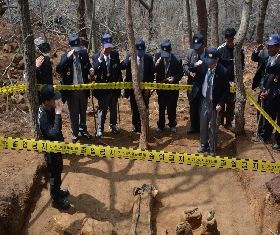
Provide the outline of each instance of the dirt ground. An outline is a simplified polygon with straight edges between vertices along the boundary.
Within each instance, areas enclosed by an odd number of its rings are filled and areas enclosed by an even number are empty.
[[[66,211],[60,211],[51,207],[50,202],[48,176],[42,155],[35,152],[1,150],[0,165],[0,234],[48,234],[79,234],[87,217],[104,222],[109,222],[116,234],[130,234],[132,222],[132,213],[134,198],[132,191],[134,187],[140,187],[144,184],[153,184],[158,191],[152,213],[152,227],[155,234],[175,234],[175,228],[180,220],[180,214],[187,209],[198,207],[203,216],[211,209],[215,210],[215,216],[220,234],[239,235],[280,234],[280,206],[276,204],[264,184],[277,175],[271,173],[249,172],[233,170],[150,162],[69,155],[64,155],[64,163],[62,188],[68,188],[71,194],[66,198],[71,204],[71,208]],[[189,119],[189,108],[186,92],[181,90],[177,110],[177,134],[171,134],[168,127],[160,134],[155,133],[156,123],[158,116],[158,109],[156,92],[151,98],[149,111],[150,131],[148,139],[150,149],[191,153],[195,153],[199,143],[199,134],[187,135],[186,131],[190,124]],[[256,109],[247,102],[245,111],[246,125],[246,136],[237,138],[230,132],[223,127],[219,128],[219,146],[217,150],[217,155],[244,158],[259,159],[273,161],[280,161],[280,156],[279,152],[272,150],[273,136],[270,144],[265,145],[254,142],[253,133],[256,129]],[[131,118],[129,102],[126,98],[120,98],[120,121],[118,125],[122,132],[118,135],[110,132],[109,128],[105,129],[104,136],[100,141],[96,137],[89,141],[81,137],[79,143],[128,147],[138,147],[139,133],[131,133]],[[27,114],[23,113],[7,100],[6,95],[1,97],[0,130],[1,135],[16,137],[29,138],[33,137],[30,121]],[[247,63],[245,74],[245,86],[256,99],[257,92],[251,91],[250,82],[256,68],[255,64]],[[71,142],[71,134],[66,104],[63,110],[63,132],[66,142]],[[54,68],[66,46],[58,43],[53,49],[52,57]],[[90,99],[87,119],[88,129],[93,135],[95,132],[95,124],[92,112],[92,104]],[[12,53],[0,56],[2,72],[11,57]],[[245,50],[248,62],[254,44],[246,43]],[[200,234],[200,227],[193,230],[194,235]],[[58,83],[58,77],[56,73],[54,82]],[[11,222],[6,218],[11,215]],[[95,111],[97,103],[94,98]],[[57,39],[60,43],[63,39]],[[21,231],[16,233],[12,231]]]

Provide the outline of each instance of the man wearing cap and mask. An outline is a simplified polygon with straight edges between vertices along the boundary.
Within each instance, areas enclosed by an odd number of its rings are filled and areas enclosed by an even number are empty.
[[[64,85],[81,84],[85,84],[89,83],[88,75],[94,75],[94,71],[89,60],[88,54],[86,50],[81,48],[81,45],[79,37],[77,34],[72,34],[69,38],[69,42],[70,50],[63,54],[59,63],[56,68],[56,71],[62,75],[61,83]],[[75,143],[78,141],[78,137],[79,133],[87,139],[91,139],[92,137],[87,130],[86,119],[86,113],[88,101],[90,94],[90,90],[61,90],[62,96],[62,101],[67,102],[71,125],[72,131],[72,142]]]
[[[275,60],[280,52],[280,36],[277,34],[271,34],[268,41],[266,42],[266,46],[263,44],[258,45],[256,49],[255,48],[253,52],[251,58],[254,62],[258,62],[258,67],[255,75],[253,79],[252,88],[253,90],[259,87],[260,89],[260,93],[258,99],[259,103],[263,102],[264,106],[263,107],[264,111],[275,121],[277,115],[277,108],[275,108],[279,106],[279,96],[278,89],[274,89],[276,87],[278,88],[278,75],[276,70],[274,69],[275,65]],[[271,136],[273,131],[273,126],[261,115],[259,123],[256,141],[262,143],[267,143]],[[280,143],[280,137],[276,132],[276,141]]]
[[[41,88],[40,95],[42,102],[39,108],[38,115],[38,121],[44,140],[57,141],[65,141],[62,133],[62,119],[61,114],[63,105],[61,99],[60,101],[61,95],[59,92],[55,92],[52,85],[46,85]],[[51,204],[54,207],[60,209],[68,209],[70,206],[70,202],[61,199],[69,195],[69,191],[66,189],[62,190],[60,189],[62,181],[61,178],[61,174],[63,167],[63,161],[61,153],[44,153],[44,157],[48,168],[50,173],[50,195],[52,199]]]
[[[165,38],[161,45],[161,51],[155,55],[155,65],[156,81],[157,83],[178,84],[181,79],[183,75],[183,70],[182,61],[179,57],[172,53],[171,43],[169,39]],[[160,133],[164,130],[165,126],[165,112],[166,108],[169,122],[168,125],[170,128],[171,133],[176,133],[176,127],[177,123],[176,118],[176,113],[177,103],[179,95],[179,90],[157,90],[158,97],[159,111],[159,119],[157,123],[158,126],[155,133]]]
[[[190,64],[189,71],[193,72],[197,74],[195,79],[197,86],[201,86],[202,92],[200,106],[200,146],[197,151],[200,153],[205,153],[203,152],[209,151],[211,156],[217,155],[215,149],[218,144],[217,127],[217,115],[221,110],[227,99],[229,92],[229,83],[227,75],[227,69],[219,63],[218,52],[217,48],[205,48],[205,54],[203,58],[197,62]]]
[[[136,46],[135,44],[137,55],[137,62],[138,68],[139,82],[153,82],[154,78],[154,74],[153,61],[152,55],[150,53],[146,52],[146,48],[145,43],[141,38],[140,40],[136,41]],[[130,97],[130,101],[132,117],[132,132],[139,132],[141,128],[140,114],[136,103],[134,91],[131,89],[126,89],[125,92],[125,97],[128,98]],[[130,55],[129,54],[125,57],[127,58],[121,62],[121,69],[126,69],[126,77],[125,82],[132,82],[131,63],[130,59]],[[148,109],[150,93],[150,89],[143,89],[142,92],[143,99],[147,109]]]
[[[199,112],[199,108],[201,93],[201,87],[196,87],[197,83],[196,83],[194,78],[196,74],[189,71],[189,67],[191,63],[194,63],[200,60],[204,57],[204,50],[205,46],[204,41],[204,36],[201,34],[195,34],[193,37],[193,41],[191,46],[190,49],[188,49],[183,67],[185,73],[188,77],[187,84],[189,85],[193,85],[193,89],[194,91],[193,95],[191,95],[191,91],[187,91],[188,98],[190,107],[190,119],[191,125],[189,129],[187,130],[187,134],[192,134],[198,132],[199,132],[200,127],[199,120],[200,119]]]
[[[94,70],[96,75],[96,83],[109,83],[122,81],[119,54],[114,48],[112,36],[109,34],[105,34],[101,36],[101,48],[100,52],[96,53],[92,58],[94,66]],[[109,126],[113,133],[118,134],[120,133],[120,129],[117,126],[117,105],[118,99],[120,95],[120,89],[94,89],[94,95],[98,101],[98,121],[97,128],[96,137],[100,138],[103,134],[104,129],[104,125],[106,118],[108,106],[110,110],[110,121]]]
[[[36,74],[37,84],[40,84],[53,85],[52,72],[52,66],[49,55],[51,50],[49,43],[47,43],[45,39],[44,39],[40,37],[34,40],[35,48],[36,68]],[[40,91],[38,91],[39,102],[39,106],[42,103],[40,99]]]
[[[221,63],[228,71],[228,77],[230,86],[233,87],[235,86],[234,62],[234,37],[236,34],[236,30],[233,28],[227,28],[225,31],[225,38],[224,36],[225,41],[223,44],[218,47],[219,57],[219,63]],[[236,93],[232,93],[230,92],[225,106],[223,108],[223,112],[221,118],[221,123],[224,127],[234,133],[234,129],[232,125],[232,121],[234,120],[235,111]],[[240,53],[241,53],[242,70],[244,70],[245,66],[245,58],[244,49],[242,48]],[[224,124],[224,117],[226,120],[225,126]]]

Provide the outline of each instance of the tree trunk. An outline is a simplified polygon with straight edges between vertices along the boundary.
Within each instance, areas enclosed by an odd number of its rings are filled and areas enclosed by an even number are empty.
[[[78,2],[77,17],[78,21],[77,22],[78,34],[81,40],[82,45],[86,47],[88,46],[88,43],[86,31],[85,18],[85,0],[79,0]]]
[[[207,32],[208,24],[207,13],[206,4],[205,0],[197,0],[196,2],[197,10],[198,28],[198,33],[200,33],[204,36],[205,40],[205,45],[207,45]]]
[[[148,11],[148,29],[149,31],[148,44],[150,44],[153,38],[153,32],[154,34],[153,27],[153,6],[154,0],[150,0],[150,5],[147,4],[143,1],[145,0],[139,0],[139,1]]]
[[[147,149],[148,147],[147,138],[148,128],[148,115],[147,111],[141,92],[138,75],[137,61],[135,45],[135,41],[133,28],[133,24],[131,10],[131,0],[125,0],[125,11],[126,23],[126,27],[128,38],[128,42],[131,61],[132,78],[135,96],[136,102],[139,110],[141,122],[141,131],[139,143],[139,148],[142,149]]]
[[[191,20],[190,5],[189,0],[186,0],[186,14],[187,18],[188,30],[188,37],[189,43],[191,46],[192,42],[192,27]]]
[[[259,14],[259,19],[257,27],[257,35],[256,40],[258,44],[264,43],[263,42],[264,27],[264,23],[266,14],[266,12],[269,0],[261,0],[261,6]]]
[[[218,1],[216,0],[210,0],[209,7],[209,12],[211,12],[210,16],[211,20],[211,24],[210,41],[210,46],[213,47],[217,48],[219,46],[218,31]]]
[[[90,3],[88,6],[89,7],[91,7],[91,11],[89,16],[88,14],[88,18],[90,19],[91,23],[89,39],[88,52],[89,52],[91,47],[93,54],[97,52],[98,50],[98,42],[97,38],[96,29],[95,12],[96,0],[93,0],[92,5],[92,7]],[[89,10],[88,13],[89,15]]]
[[[34,137],[37,141],[40,137],[40,131],[38,121],[38,107],[39,109],[38,102],[39,104],[38,95],[37,82],[36,78],[35,61],[35,50],[33,33],[31,29],[30,14],[28,0],[18,0],[18,4],[20,9],[20,16],[21,22],[22,36],[25,41],[23,48],[23,60],[25,65],[26,83],[26,87],[27,97],[29,102],[32,125],[33,130],[34,134]]]
[[[240,52],[245,39],[249,24],[249,20],[252,8],[252,0],[244,0],[241,21],[240,26],[238,31],[235,37],[234,48],[234,61],[236,84],[236,97],[235,120],[235,134],[236,136],[245,135],[245,128],[244,130],[245,123],[244,112],[245,108],[246,98],[244,91],[243,75],[241,58],[241,54]]]

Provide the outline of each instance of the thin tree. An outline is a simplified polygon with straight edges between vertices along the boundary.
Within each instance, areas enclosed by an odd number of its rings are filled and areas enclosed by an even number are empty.
[[[23,60],[25,65],[26,85],[27,98],[28,98],[32,124],[33,131],[35,140],[40,138],[40,132],[38,122],[38,107],[39,109],[38,102],[39,104],[38,95],[37,84],[35,68],[35,52],[34,39],[31,27],[29,5],[28,0],[18,0],[18,4],[20,9],[20,15],[21,25],[22,37],[25,41],[23,48]]]
[[[86,31],[85,18],[85,0],[80,0],[78,1],[77,18],[78,19],[77,22],[78,34],[81,39],[83,45],[86,47],[88,46],[87,35]]]
[[[245,128],[244,130],[245,123],[244,112],[245,108],[246,98],[244,91],[243,75],[241,59],[241,54],[240,52],[244,42],[248,29],[250,16],[252,8],[252,0],[244,0],[243,2],[243,6],[240,26],[238,31],[235,37],[234,50],[234,63],[236,82],[236,96],[235,119],[235,134],[236,136],[245,135]]]
[[[188,37],[189,43],[191,46],[192,40],[192,27],[191,20],[190,5],[189,0],[186,0],[186,14],[187,18],[188,30]]]
[[[148,40],[149,44],[152,40],[153,38],[154,29],[153,31],[153,6],[154,0],[150,0],[150,4],[149,5],[145,2],[143,1],[145,0],[139,0],[140,3],[147,9],[148,13],[148,29],[149,35]]]
[[[258,44],[264,43],[263,42],[264,26],[265,16],[266,18],[266,12],[269,0],[261,0],[261,6],[259,14],[259,18],[257,26],[257,33],[256,40]]]
[[[147,137],[148,129],[148,115],[146,107],[142,96],[139,82],[136,52],[135,45],[135,40],[134,36],[133,25],[131,9],[131,0],[125,0],[125,9],[126,25],[126,29],[128,37],[128,42],[131,61],[132,78],[136,102],[139,110],[141,123],[141,131],[139,143],[139,148],[142,149],[147,149],[148,147]]]
[[[89,37],[88,52],[92,49],[93,54],[97,52],[98,50],[98,43],[97,36],[96,23],[95,14],[96,4],[96,0],[86,0],[87,10],[87,16],[91,23]]]
[[[219,46],[218,31],[218,1],[216,0],[210,0],[209,7],[210,16],[211,22],[210,41],[210,46],[214,47],[218,47]]]
[[[207,37],[208,21],[207,16],[206,1],[204,0],[196,0],[197,13],[198,25],[198,33],[200,33],[204,36],[205,40],[205,45],[207,45]]]

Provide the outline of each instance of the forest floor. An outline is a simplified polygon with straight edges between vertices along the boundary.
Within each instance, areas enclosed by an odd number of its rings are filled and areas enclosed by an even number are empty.
[[[180,222],[180,214],[187,209],[198,207],[203,216],[211,209],[215,210],[215,216],[220,234],[240,235],[279,234],[280,230],[280,209],[279,204],[275,203],[264,183],[274,178],[276,174],[192,166],[106,158],[80,156],[65,154],[64,159],[63,179],[62,188],[68,188],[71,194],[66,198],[71,204],[71,208],[66,211],[60,211],[50,206],[49,186],[46,170],[38,180],[34,180],[38,175],[38,169],[45,169],[43,155],[35,152],[8,150],[1,150],[0,165],[0,199],[18,197],[20,201],[24,201],[29,211],[23,219],[19,214],[14,213],[11,218],[16,225],[16,219],[21,219],[24,225],[20,234],[79,234],[82,228],[84,219],[89,218],[104,222],[109,222],[116,234],[129,234],[132,222],[132,213],[134,198],[132,191],[134,187],[140,187],[144,184],[153,184],[158,191],[152,213],[152,227],[155,234],[174,234],[176,225]],[[180,91],[177,112],[177,133],[171,134],[168,127],[160,134],[155,133],[156,123],[158,116],[157,96],[155,92],[150,100],[149,115],[150,129],[148,139],[149,149],[179,152],[196,153],[199,145],[199,134],[187,135],[186,131],[190,124],[189,117],[189,106],[185,91]],[[280,152],[270,149],[274,141],[274,135],[271,139],[271,144],[262,144],[254,142],[253,134],[257,127],[256,110],[247,99],[245,113],[246,122],[245,126],[246,136],[235,138],[234,134],[227,130],[222,126],[218,129],[219,139],[218,155],[250,159],[259,159],[269,161],[280,161]],[[138,148],[140,133],[131,133],[131,118],[129,100],[121,98],[119,102],[120,108],[120,121],[118,125],[122,132],[118,135],[110,132],[109,128],[105,128],[104,137],[100,140],[96,138],[89,140],[79,137],[79,143],[128,147]],[[7,96],[1,96],[0,131],[1,135],[14,137],[33,138],[31,123],[27,114],[21,112],[12,104],[7,101]],[[246,88],[255,99],[258,91],[251,91],[251,80],[256,69],[256,64],[249,62],[251,52],[255,45],[251,43],[245,43],[246,69],[244,73]],[[54,71],[62,52],[67,48],[66,41],[58,38],[51,55]],[[71,142],[71,133],[68,113],[66,104],[63,109],[63,132],[66,142]],[[0,44],[0,70],[2,73],[12,57],[13,53],[4,53]],[[93,107],[90,99],[87,120],[88,130],[95,135],[95,123],[92,113]],[[201,227],[192,230],[194,235],[200,234]],[[55,83],[58,84],[58,75],[55,73]],[[94,109],[97,109],[97,102],[94,98]],[[19,75],[18,83],[23,82]],[[10,234],[7,229],[3,234]],[[0,201],[0,209],[4,204]],[[106,125],[108,127],[108,115]]]

